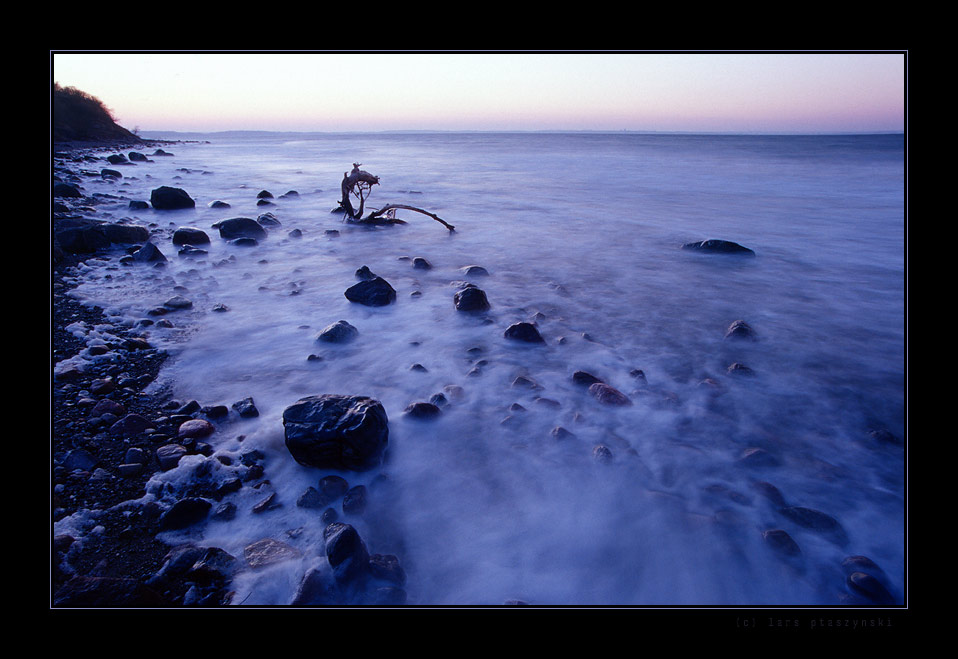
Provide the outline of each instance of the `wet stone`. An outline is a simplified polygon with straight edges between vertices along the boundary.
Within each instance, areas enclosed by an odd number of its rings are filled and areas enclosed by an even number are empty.
[[[735,320],[727,329],[725,335],[725,339],[749,340],[753,341],[757,339],[757,335],[751,326],[750,326],[743,320]]]
[[[368,489],[363,485],[357,485],[349,490],[345,495],[343,500],[342,507],[344,513],[352,515],[362,515],[366,509],[368,501]]]
[[[614,457],[610,449],[606,445],[599,444],[594,447],[592,453],[593,459],[596,463],[603,464],[612,464]]]
[[[894,598],[880,581],[871,575],[861,572],[854,572],[847,577],[846,582],[851,592],[862,597],[875,604],[890,605],[895,603]]]
[[[427,402],[417,402],[409,405],[404,411],[404,415],[411,418],[423,420],[432,419],[438,417],[441,413],[441,409],[435,404]]]
[[[525,343],[540,344],[545,342],[538,330],[533,324],[526,322],[519,322],[511,325],[504,331],[504,337],[511,340]]]
[[[311,487],[304,491],[297,500],[296,504],[298,507],[309,508],[322,508],[328,505],[329,502],[329,498],[325,496],[315,488]]]
[[[393,303],[396,299],[396,292],[390,284],[383,278],[377,276],[371,279],[361,281],[347,289],[344,294],[346,298],[352,302],[358,303],[367,306],[385,306]]]
[[[161,530],[175,530],[182,529],[197,523],[206,518],[212,505],[209,501],[201,498],[189,497],[178,501],[167,511],[161,517],[159,522]]]
[[[329,475],[320,479],[319,484],[319,491],[324,495],[332,500],[337,499],[342,496],[348,491],[349,487],[347,480],[341,476],[335,475]]]
[[[347,343],[352,341],[359,336],[359,330],[344,320],[340,320],[323,329],[321,333],[316,337],[318,341],[330,343]]]
[[[632,404],[631,400],[624,394],[611,386],[600,382],[589,385],[589,393],[601,403],[613,406],[628,406]]]
[[[603,380],[592,374],[584,371],[579,370],[574,373],[571,380],[576,384],[580,385],[589,386],[596,383],[603,383]]]
[[[791,557],[796,557],[801,555],[801,550],[797,544],[786,531],[779,529],[771,529],[763,532],[762,536],[766,546],[782,556]]]
[[[244,557],[251,568],[255,569],[264,567],[288,560],[298,558],[301,554],[297,549],[285,543],[269,538],[264,538],[249,545],[244,548]]]

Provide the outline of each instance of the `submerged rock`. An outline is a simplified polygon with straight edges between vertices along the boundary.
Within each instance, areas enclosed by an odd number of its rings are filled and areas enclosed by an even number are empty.
[[[537,328],[533,324],[526,322],[519,322],[511,325],[504,331],[504,337],[512,340],[529,343],[545,343]]]
[[[374,276],[373,278],[361,281],[347,289],[344,294],[346,298],[353,302],[369,306],[385,306],[395,301],[396,297],[396,292],[390,284],[384,279],[378,276]]]
[[[735,339],[756,340],[757,336],[753,328],[747,324],[744,320],[735,320],[727,329],[725,335],[725,339]]]
[[[597,383],[603,383],[603,380],[592,374],[584,371],[575,371],[572,377],[572,381],[576,384],[587,386]]]
[[[840,546],[847,544],[848,538],[844,529],[838,521],[826,513],[813,509],[797,506],[782,507],[779,512],[800,526],[820,533]]]
[[[762,532],[763,539],[768,547],[780,555],[787,557],[796,557],[801,555],[801,551],[798,545],[787,532],[781,529],[773,529]]]
[[[611,386],[601,382],[596,382],[589,386],[589,393],[601,403],[608,405],[621,406],[627,406],[632,404],[632,401],[624,394]]]
[[[436,404],[427,402],[417,402],[411,404],[404,410],[403,414],[409,417],[419,419],[429,419],[437,417],[441,414],[441,410]]]
[[[484,311],[490,309],[490,305],[484,291],[474,286],[468,286],[455,293],[454,298],[454,302],[455,308],[459,311],[469,312],[474,311]]]
[[[286,446],[296,461],[302,465],[323,468],[353,470],[365,470],[378,464],[388,443],[388,419],[381,403],[369,397],[326,394],[303,398],[284,410],[283,419]]]
[[[702,241],[686,243],[682,247],[682,249],[706,253],[719,254],[738,254],[748,256],[755,256],[754,251],[737,243],[731,241],[712,239]]]
[[[847,577],[846,583],[851,592],[873,603],[883,605],[891,605],[895,603],[895,599],[884,585],[872,575],[862,572],[854,572]]]
[[[323,329],[317,337],[318,341],[330,343],[346,343],[354,340],[359,334],[359,330],[344,320],[340,320]]]

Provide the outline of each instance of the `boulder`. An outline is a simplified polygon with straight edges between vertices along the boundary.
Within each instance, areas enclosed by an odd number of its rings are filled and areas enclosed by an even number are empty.
[[[366,572],[369,568],[370,555],[363,540],[355,528],[351,525],[338,522],[334,522],[327,526],[323,534],[327,559],[335,574],[337,581],[342,581]]]
[[[359,334],[358,329],[353,326],[345,320],[340,320],[323,329],[317,337],[318,341],[333,343],[346,343],[355,339]]]
[[[685,243],[681,249],[713,254],[738,254],[748,256],[755,256],[754,251],[737,243],[724,240],[710,239],[705,241]]]
[[[132,261],[140,263],[146,263],[165,262],[167,259],[156,245],[151,242],[145,242],[132,256]]]
[[[151,192],[150,202],[155,210],[175,210],[195,207],[195,202],[183,189],[166,186],[162,186]]]
[[[484,291],[474,286],[469,286],[458,291],[454,296],[454,300],[455,308],[459,311],[471,312],[472,311],[484,311],[490,309],[490,305]]]
[[[255,240],[264,239],[267,235],[266,229],[252,218],[239,217],[218,221],[211,226],[219,231],[221,238],[231,240],[239,238],[251,238]]]
[[[388,443],[388,419],[381,403],[369,397],[327,394],[302,398],[284,410],[283,419],[286,446],[295,460],[302,465],[323,468],[353,470],[359,471],[368,469],[379,463]]]
[[[180,227],[173,233],[172,241],[174,245],[202,245],[210,243],[210,238],[204,231],[196,228],[188,227]]]
[[[385,306],[395,301],[396,297],[396,292],[388,282],[381,277],[375,275],[373,278],[361,281],[350,287],[344,293],[345,297],[351,301],[368,306]]]
[[[134,225],[110,223],[103,225],[104,233],[111,243],[120,244],[141,244],[147,242],[150,237],[149,231],[146,227]]]
[[[77,187],[66,183],[56,183],[53,188],[53,197],[60,197],[79,198],[83,196]]]
[[[540,335],[535,325],[527,322],[519,322],[511,325],[505,330],[504,334],[505,338],[517,341],[529,343],[545,343],[544,339]]]
[[[79,218],[62,219],[56,223],[55,234],[56,241],[64,251],[74,254],[85,254],[109,247],[111,241],[107,236],[102,223],[94,220]]]

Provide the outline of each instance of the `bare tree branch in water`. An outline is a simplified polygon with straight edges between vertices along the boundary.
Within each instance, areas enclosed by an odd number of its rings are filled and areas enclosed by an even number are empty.
[[[341,194],[340,207],[345,213],[348,221],[361,224],[405,224],[405,221],[395,218],[395,210],[402,209],[422,213],[441,223],[450,231],[454,231],[454,226],[441,219],[435,214],[420,208],[403,204],[389,204],[373,212],[365,218],[362,217],[366,200],[369,196],[373,185],[379,184],[379,177],[360,169],[362,163],[354,163],[351,172],[345,172],[341,185]],[[357,199],[359,204],[358,211],[352,204],[351,197]]]

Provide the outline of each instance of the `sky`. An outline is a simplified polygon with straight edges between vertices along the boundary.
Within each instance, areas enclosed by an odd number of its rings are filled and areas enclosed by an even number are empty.
[[[131,130],[212,132],[230,130],[318,131],[449,130],[560,130],[803,133],[904,131],[906,92],[904,52],[674,53],[500,53],[359,52],[315,53],[289,52],[90,52],[50,51],[51,83],[75,87],[98,98],[112,111],[119,124]]]

